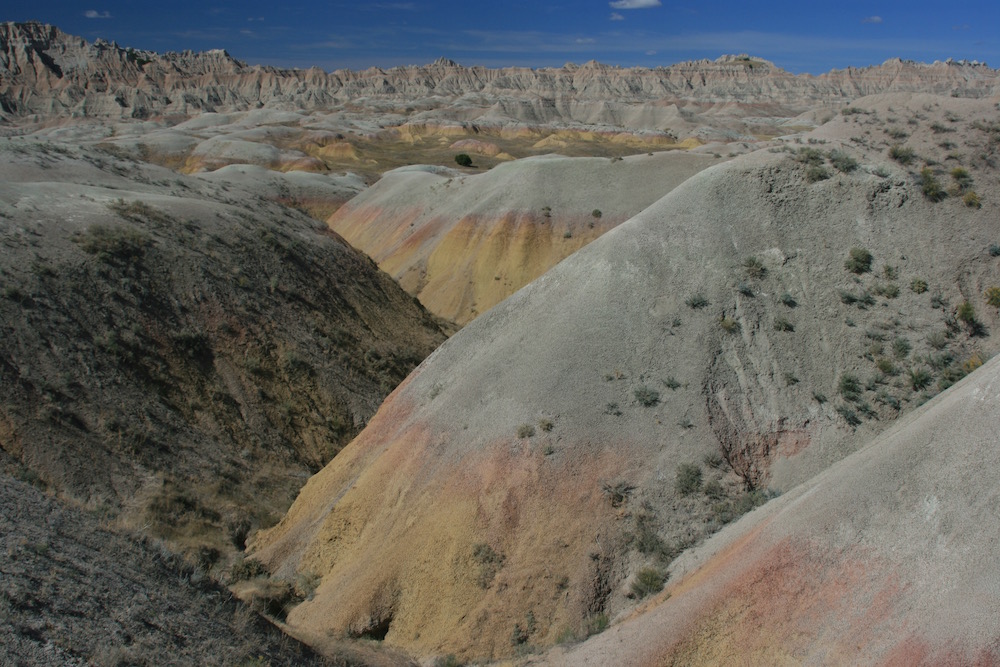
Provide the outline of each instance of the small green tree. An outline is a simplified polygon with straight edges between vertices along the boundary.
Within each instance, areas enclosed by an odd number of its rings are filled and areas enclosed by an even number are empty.
[[[464,153],[460,153],[455,156],[455,160],[458,165],[464,167],[470,167],[472,164],[472,160],[469,155]]]

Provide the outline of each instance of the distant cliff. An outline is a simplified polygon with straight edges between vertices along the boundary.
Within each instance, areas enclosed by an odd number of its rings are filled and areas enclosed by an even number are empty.
[[[953,62],[919,63],[894,59],[877,66],[836,70],[820,76],[790,74],[767,61],[744,55],[686,62],[659,68],[621,68],[594,63],[541,69],[464,67],[442,58],[429,65],[325,72],[317,68],[302,70],[247,65],[222,50],[160,54],[121,46],[101,40],[91,43],[43,23],[0,23],[0,113],[4,118],[57,116],[139,118],[168,114],[190,115],[205,111],[232,111],[256,108],[323,109],[350,103],[382,109],[399,103],[439,118],[498,120],[510,119],[531,122],[611,122],[635,105],[655,107],[685,101],[776,105],[792,109],[849,103],[854,98],[877,93],[917,91],[966,97],[982,97],[998,94],[998,72],[981,63]],[[655,126],[655,112],[647,123],[630,115],[621,125]]]

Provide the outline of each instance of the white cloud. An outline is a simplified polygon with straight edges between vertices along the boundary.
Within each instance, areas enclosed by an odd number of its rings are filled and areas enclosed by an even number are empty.
[[[592,38],[579,38],[575,40],[576,45],[577,44],[592,44],[596,42],[596,40]]]
[[[862,23],[871,24],[880,24],[884,21],[880,16],[875,15],[873,16],[865,17],[862,21]]]
[[[616,12],[612,12],[610,16],[610,20],[613,21],[622,21],[626,18],[621,14]]]
[[[616,0],[609,3],[610,6],[614,9],[635,9],[656,7],[661,6],[660,0]]]
[[[89,19],[107,19],[112,18],[110,13],[108,11],[100,12],[96,10],[91,9],[84,12],[84,16]]]

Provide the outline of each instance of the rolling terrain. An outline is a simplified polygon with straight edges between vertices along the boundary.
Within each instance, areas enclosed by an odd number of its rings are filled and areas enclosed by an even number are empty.
[[[623,159],[542,156],[505,163],[481,174],[469,175],[454,169],[404,167],[384,174],[379,181],[338,209],[328,222],[331,228],[368,255],[434,314],[463,325],[544,273],[556,263],[634,215],[693,174],[719,161],[708,155],[671,151],[631,156]]]
[[[900,95],[863,99],[809,137],[733,159],[692,176],[649,207],[577,252],[449,339],[393,393],[359,437],[305,486],[282,523],[253,540],[254,556],[285,577],[304,572],[323,578],[314,597],[289,613],[291,627],[377,638],[421,656],[455,653],[467,659],[495,659],[584,635],[634,607],[632,582],[646,569],[664,575],[673,556],[761,501],[808,479],[866,442],[996,352],[997,308],[986,304],[985,290],[1000,285],[1000,260],[990,251],[1000,233],[992,213],[997,191],[995,109],[992,102]]]
[[[0,216],[2,296],[0,300],[0,384],[5,398],[0,408],[0,447],[16,461],[18,473],[91,506],[105,509],[186,551],[209,567],[241,550],[246,533],[279,517],[305,478],[323,465],[362,428],[384,396],[445,337],[434,320],[365,257],[313,219],[225,181],[190,178],[102,151],[13,138],[1,142]]]
[[[67,35],[51,25],[3,23],[0,32],[0,514],[6,553],[0,590],[1,659],[32,664],[580,664],[850,663],[855,664],[998,664],[994,462],[1000,310],[1000,120],[996,71],[978,62],[891,62],[800,77],[746,54],[649,69],[585,64],[543,69],[464,67],[444,58],[426,66],[330,72],[249,66],[220,51],[161,54]]]

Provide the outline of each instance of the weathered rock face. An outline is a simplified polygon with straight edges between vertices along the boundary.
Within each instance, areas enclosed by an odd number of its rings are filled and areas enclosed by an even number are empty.
[[[598,618],[628,612],[633,577],[645,567],[663,567],[677,551],[738,515],[745,487],[788,489],[840,459],[996,351],[997,310],[985,304],[984,290],[1000,283],[1000,260],[987,251],[1000,235],[995,219],[968,196],[971,185],[982,202],[998,201],[996,111],[990,102],[900,95],[856,101],[857,113],[839,115],[806,142],[756,152],[699,172],[624,224],[608,232],[470,324],[444,344],[394,392],[359,437],[307,484],[283,521],[255,542],[256,554],[285,577],[299,571],[323,576],[314,599],[293,610],[288,621],[309,631],[378,636],[423,656],[458,652],[469,658],[510,655],[522,644],[545,645],[587,630]],[[946,159],[932,125],[954,124],[977,150],[962,161],[964,171],[919,173],[886,156],[899,123],[912,129],[904,147],[939,165]],[[844,263],[855,246],[872,253],[870,267],[855,273]],[[953,194],[939,201],[925,194],[928,178],[945,179]]]
[[[351,101],[375,110],[391,111],[397,103],[419,110],[420,115],[433,119],[491,122],[516,120],[528,123],[604,123],[632,129],[655,129],[660,115],[654,111],[688,99],[704,104],[734,103],[757,106],[761,115],[822,105],[839,105],[861,96],[886,92],[918,91],[979,97],[996,94],[997,72],[982,65],[950,63],[924,64],[895,60],[874,67],[838,70],[817,77],[792,75],[769,62],[745,56],[725,56],[715,61],[701,60],[657,68],[617,68],[594,63],[542,69],[464,67],[443,59],[429,65],[355,71],[287,70],[261,66],[249,66],[220,51],[157,54],[99,41],[91,44],[44,24],[8,22],[0,25],[0,108],[6,117],[63,114],[115,118],[248,109],[260,106],[304,110],[329,108]]]

